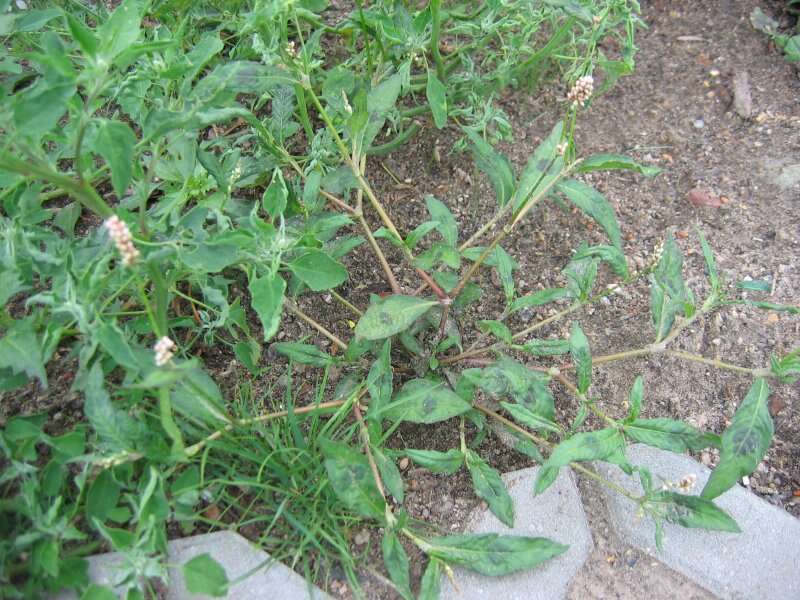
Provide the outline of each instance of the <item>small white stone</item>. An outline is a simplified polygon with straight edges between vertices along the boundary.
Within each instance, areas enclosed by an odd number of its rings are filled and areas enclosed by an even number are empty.
[[[742,480],[742,484],[747,487],[750,485],[750,480],[748,476],[743,476],[741,482]]]

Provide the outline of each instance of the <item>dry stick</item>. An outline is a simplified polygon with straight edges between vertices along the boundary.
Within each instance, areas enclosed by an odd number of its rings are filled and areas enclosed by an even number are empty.
[[[286,304],[290,311],[302,320],[314,328],[343,350],[347,350],[347,344],[312,318],[301,311],[299,307],[292,301],[287,299]]]
[[[474,408],[524,436],[536,443],[549,449],[552,448],[553,444],[529,432],[512,421],[493,411],[476,403],[472,405]],[[606,479],[594,471],[576,462],[571,462],[570,467],[614,490],[633,501],[640,504],[641,498],[634,495],[624,488]]]
[[[342,304],[355,313],[359,316],[363,316],[364,313],[358,308],[343,297],[334,290],[329,291],[333,297]]]

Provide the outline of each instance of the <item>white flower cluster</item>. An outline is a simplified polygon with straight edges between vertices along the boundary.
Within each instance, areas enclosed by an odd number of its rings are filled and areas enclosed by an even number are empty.
[[[154,346],[155,358],[155,365],[161,367],[168,363],[174,355],[175,344],[169,337],[165,336],[158,340]]]
[[[122,256],[122,264],[127,267],[132,265],[140,255],[138,249],[134,246],[131,233],[126,223],[117,216],[110,217],[103,223],[108,232],[110,237]]]
[[[567,99],[574,107],[580,106],[584,106],[591,96],[594,90],[594,81],[592,75],[588,75],[580,78],[576,81],[573,87],[568,94]]]
[[[662,486],[662,490],[667,491],[674,489],[682,493],[686,494],[690,493],[696,484],[697,480],[697,476],[694,473],[685,475],[677,482],[666,481]]]

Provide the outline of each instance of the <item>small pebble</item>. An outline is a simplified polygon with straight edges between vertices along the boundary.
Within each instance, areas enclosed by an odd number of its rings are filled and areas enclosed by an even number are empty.
[[[693,121],[693,125],[696,129],[700,129],[704,128],[705,124],[704,120],[702,119],[697,119]]]
[[[747,476],[743,476],[741,482],[742,480],[742,484],[746,487],[749,487],[750,483],[750,478]]]

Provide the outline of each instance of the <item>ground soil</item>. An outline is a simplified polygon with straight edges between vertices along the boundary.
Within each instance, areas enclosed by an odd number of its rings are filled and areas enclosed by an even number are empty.
[[[778,17],[781,3],[764,0],[644,0],[641,5],[648,28],[637,35],[636,72],[596,99],[578,122],[577,145],[580,156],[601,152],[622,153],[665,169],[655,180],[623,172],[603,173],[586,178],[615,205],[632,268],[644,266],[668,233],[674,233],[685,256],[685,276],[699,298],[707,290],[694,227],[705,233],[729,282],[751,278],[771,281],[771,293],[757,298],[785,304],[800,304],[800,87],[797,70],[784,60],[764,35],[752,29],[747,16],[757,6]],[[370,160],[368,173],[393,220],[405,232],[426,219],[424,197],[431,193],[449,205],[459,221],[463,241],[495,212],[494,191],[467,155],[450,152],[459,132],[427,126],[410,144],[388,157]],[[647,384],[643,416],[678,418],[719,433],[725,428],[751,382],[745,377],[659,356],[609,364],[594,370],[592,390],[600,408],[613,416],[623,416],[627,394],[636,375],[643,375]],[[626,546],[612,532],[594,483],[579,480],[596,543],[594,552],[571,588],[570,598],[710,598],[707,592],[689,583],[657,561]],[[787,351],[800,343],[800,318],[733,306],[698,322],[679,339],[685,350],[747,366],[767,366],[771,354]],[[601,231],[581,215],[549,201],[529,217],[507,249],[519,262],[517,278],[520,294],[565,284],[560,272],[579,242],[606,243]],[[800,517],[800,384],[775,386],[770,405],[775,424],[775,440],[763,462],[749,479],[751,490]],[[577,315],[596,356],[643,346],[652,341],[647,282],[640,282]],[[409,465],[403,471],[407,492],[404,507],[408,514],[447,531],[459,531],[478,503],[467,472],[445,477]],[[499,100],[514,124],[514,141],[500,145],[518,169],[563,112],[565,89],[540,92],[512,91]],[[49,411],[53,433],[81,418],[82,398],[68,392],[76,359],[67,355],[49,365],[50,389],[27,388],[4,405],[0,419],[19,412]],[[351,278],[339,291],[357,306],[366,307],[370,294],[389,291],[370,253],[358,252],[347,260]],[[458,446],[457,424],[445,423],[438,426],[402,426],[390,441],[391,447],[447,450]],[[363,553],[365,589],[369,598],[384,600],[395,596],[381,575],[380,532],[354,534],[353,552]],[[315,297],[300,298],[299,306],[345,340],[352,336],[351,314],[337,302]],[[461,317],[464,324],[500,315],[503,292],[488,270],[479,276],[488,293]],[[480,454],[502,472],[526,467],[531,463],[490,435],[477,447]],[[208,348],[204,358],[225,390],[235,389],[237,379],[247,376],[224,351]],[[745,119],[733,109],[733,78],[746,71],[752,98],[752,114]],[[322,348],[331,344],[288,314],[277,339],[295,339],[304,334]],[[559,418],[566,423],[576,414],[575,401],[554,384]],[[508,324],[515,330],[555,312],[550,306],[516,315]],[[424,567],[423,557],[408,546],[413,580],[418,581]],[[339,597],[352,597],[345,583],[327,581],[330,594]],[[564,335],[569,325],[567,320],[540,332],[543,337]],[[404,288],[412,291],[419,283],[410,270],[399,278]],[[713,467],[718,456],[706,452],[697,458]],[[395,250],[382,243],[391,260],[402,262]],[[475,338],[475,332],[464,329],[466,345]],[[613,282],[612,274],[603,272],[600,283]],[[373,214],[366,215],[376,229],[380,224]],[[689,197],[717,206],[695,205]],[[253,382],[256,391],[270,382]]]

